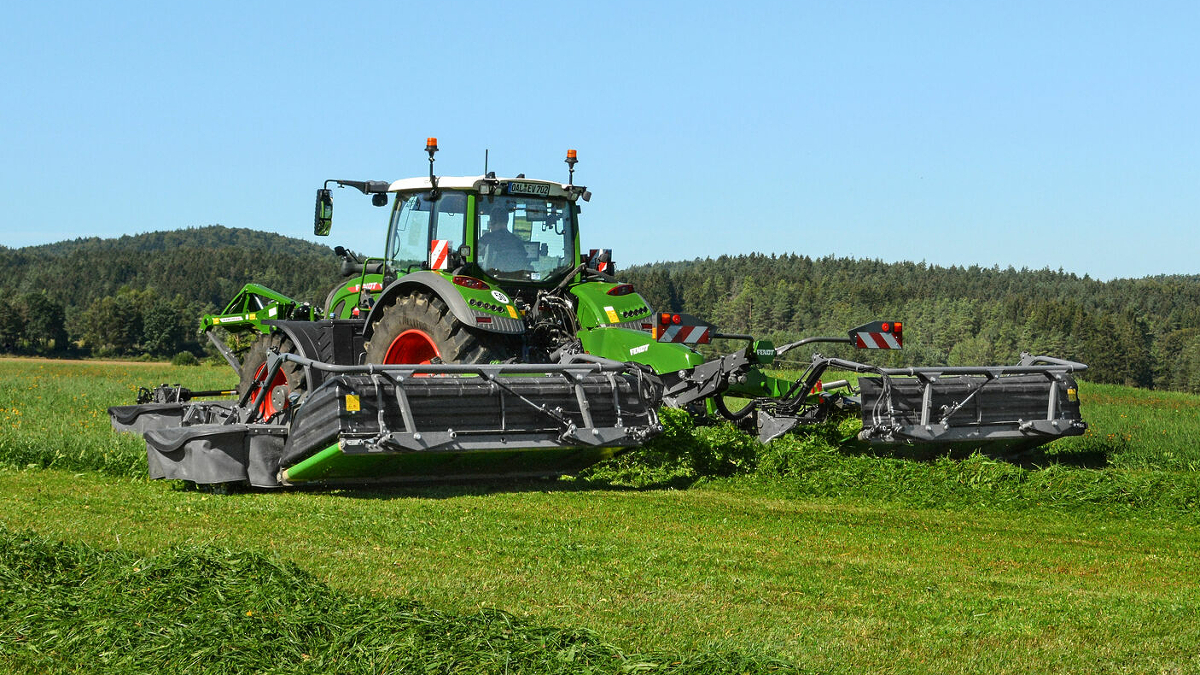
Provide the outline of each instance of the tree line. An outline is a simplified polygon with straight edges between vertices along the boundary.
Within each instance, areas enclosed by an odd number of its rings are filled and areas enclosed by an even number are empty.
[[[197,332],[199,316],[220,310],[247,283],[253,281],[284,292],[300,300],[320,304],[336,278],[338,264],[331,249],[310,242],[252,230],[211,226],[106,239],[88,238],[20,249],[0,248],[0,353],[143,356],[170,357],[184,351],[203,355],[208,345]]]
[[[1105,282],[1060,271],[966,267],[843,258],[752,254],[635,266],[620,272],[657,310],[685,312],[713,321],[722,332],[751,334],[781,344],[811,335],[842,335],[850,328],[877,319],[903,322],[906,348],[898,352],[864,355],[834,344],[814,347],[823,353],[890,365],[987,365],[1015,363],[1023,351],[1087,362],[1087,380],[1200,392],[1200,276],[1161,276]],[[172,356],[184,350],[201,355],[206,347],[197,331],[199,316],[220,310],[245,284],[252,281],[319,306],[338,279],[338,262],[329,247],[253,230],[212,226],[103,240],[93,238],[20,249],[0,248],[0,353]],[[802,365],[814,349],[789,352],[792,365]]]
[[[1086,380],[1200,392],[1200,276],[1164,276],[1105,282],[1060,271],[947,266],[908,262],[894,263],[844,258],[754,254],[637,266],[621,274],[656,308],[690,313],[712,320],[723,333],[746,333],[783,343],[811,335],[843,335],[852,327],[877,319],[903,322],[905,346],[901,352],[865,355],[827,344],[813,348],[823,353],[888,365],[990,365],[1015,363],[1023,352],[1073,359],[1089,364]]]

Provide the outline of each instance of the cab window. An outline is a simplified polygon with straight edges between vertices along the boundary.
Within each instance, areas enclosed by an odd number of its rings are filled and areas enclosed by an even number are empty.
[[[442,193],[438,199],[432,199],[431,193],[409,195],[407,198],[397,199],[389,228],[389,235],[386,256],[393,269],[402,274],[420,269],[428,269],[431,239],[449,240],[449,250],[453,251],[464,242],[466,206],[466,195],[461,193]]]

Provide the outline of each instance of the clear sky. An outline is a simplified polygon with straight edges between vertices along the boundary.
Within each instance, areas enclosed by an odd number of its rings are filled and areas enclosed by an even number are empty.
[[[584,211],[584,247],[612,247],[618,264],[759,252],[1059,269],[1100,278],[1200,272],[1200,2],[546,2],[315,3],[294,1],[251,3],[10,3],[0,54],[5,92],[0,104],[0,176],[7,194],[0,244],[17,247],[85,236],[104,237],[215,224],[264,230],[311,239],[314,190],[327,178],[390,179],[426,174],[425,137],[438,136],[437,172],[444,175],[480,174],[485,148],[497,173],[566,180],[565,150],[579,149],[576,179],[595,193]],[[340,190],[330,243],[372,254],[380,253],[387,215],[355,191]]]

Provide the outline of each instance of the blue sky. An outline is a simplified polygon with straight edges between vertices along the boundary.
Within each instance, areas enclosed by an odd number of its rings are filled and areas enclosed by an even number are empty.
[[[1101,278],[1200,272],[1200,80],[1200,3],[969,2],[565,3],[111,3],[17,3],[8,8],[0,56],[6,91],[0,111],[0,175],[9,195],[0,244],[11,246],[218,224],[312,238],[313,191],[327,178],[392,179],[426,174],[425,137],[439,137],[438,173],[479,174],[486,148],[497,172],[566,180],[565,149],[580,152],[576,178],[596,194],[584,213],[584,247],[611,247],[619,264],[762,252],[1059,269]],[[333,235],[324,241],[376,255],[384,238],[385,213],[355,191],[338,191]]]

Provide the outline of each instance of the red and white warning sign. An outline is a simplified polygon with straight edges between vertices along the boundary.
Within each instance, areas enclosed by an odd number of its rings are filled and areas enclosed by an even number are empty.
[[[711,340],[711,327],[707,326],[693,325],[689,326],[685,325],[673,325],[666,327],[663,331],[662,336],[658,338],[658,342],[670,342],[690,344],[708,344]]]
[[[709,344],[713,338],[714,326],[687,314],[671,313],[659,313],[657,325],[652,330],[652,334],[658,342],[668,342],[690,344]]]
[[[875,322],[861,326],[850,331],[850,338],[858,349],[902,349],[902,324],[898,322]]]
[[[429,261],[430,269],[437,270],[448,269],[449,262],[448,258],[450,241],[436,239],[431,241],[431,247]]]

